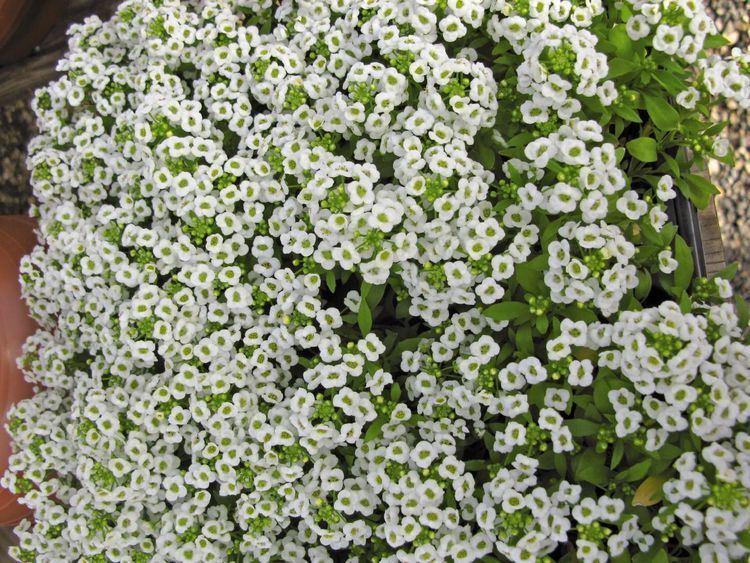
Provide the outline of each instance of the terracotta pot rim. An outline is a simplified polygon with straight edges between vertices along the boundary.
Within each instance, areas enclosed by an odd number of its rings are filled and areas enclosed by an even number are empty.
[[[5,16],[0,16],[0,65],[11,64],[29,55],[36,46],[41,43],[44,38],[59,20],[68,4],[68,0],[4,0],[6,4],[15,6],[19,11],[12,20],[5,20]],[[1,9],[0,14],[4,14]]]
[[[35,0],[0,0],[0,13],[5,24],[4,26],[0,26],[0,48],[5,47],[14,36],[20,23],[29,12]]]
[[[4,427],[8,411],[12,405],[32,395],[34,386],[26,378],[15,362],[22,351],[23,342],[36,331],[36,324],[29,315],[27,306],[22,298],[19,277],[20,259],[30,252],[38,241],[34,231],[35,223],[31,218],[16,216],[0,216],[0,320],[0,402],[0,446],[0,474],[8,468],[8,457],[12,452],[12,445],[10,437]],[[34,512],[30,508],[18,503],[18,496],[0,487],[0,526],[12,525],[30,516]]]

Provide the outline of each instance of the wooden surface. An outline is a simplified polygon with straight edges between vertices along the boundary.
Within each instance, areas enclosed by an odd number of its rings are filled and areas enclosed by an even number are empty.
[[[707,208],[698,212],[699,222],[705,263],[707,276],[710,277],[726,267],[726,262],[720,227],[713,197],[710,204]]]
[[[119,0],[69,0],[68,5],[61,20],[50,32],[40,45],[30,57],[13,65],[0,68],[0,106],[22,97],[29,97],[35,89],[58,77],[60,73],[56,72],[56,63],[67,50],[67,40],[66,31],[70,24],[81,22],[89,15],[96,14],[104,19],[112,14]]]

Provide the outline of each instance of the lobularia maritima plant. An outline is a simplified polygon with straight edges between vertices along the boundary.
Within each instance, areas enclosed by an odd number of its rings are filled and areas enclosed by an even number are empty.
[[[750,552],[750,356],[745,303],[729,304],[731,270],[712,280],[696,278],[690,250],[665,211],[678,190],[701,207],[716,189],[700,172],[709,156],[731,164],[732,155],[709,111],[720,98],[750,107],[750,57],[734,49],[725,59],[705,51],[725,44],[699,1],[389,0],[282,1],[258,0],[127,0],[108,23],[92,17],[71,29],[70,52],[58,65],[64,76],[37,92],[34,102],[41,134],[29,145],[41,245],[22,263],[26,298],[42,329],[28,341],[22,366],[39,393],[15,407],[9,425],[16,443],[5,485],[24,494],[35,515],[16,529],[21,544],[11,552],[19,561],[152,562],[180,561],[589,562],[744,561]]]

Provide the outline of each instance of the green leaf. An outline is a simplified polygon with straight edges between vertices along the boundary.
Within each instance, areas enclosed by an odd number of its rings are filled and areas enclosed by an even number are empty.
[[[496,153],[491,147],[490,143],[486,142],[482,142],[481,141],[476,145],[478,162],[483,165],[483,167],[489,170],[493,170],[495,165]]]
[[[615,388],[614,385],[615,380],[611,377],[606,377],[602,376],[602,370],[600,370],[599,377],[595,378],[593,388],[594,403],[600,413],[612,413],[614,410],[609,400],[608,395],[609,391]]]
[[[594,452],[593,450],[587,450],[573,459],[573,475],[577,481],[584,481],[599,486],[606,484],[609,480],[610,476],[610,471],[603,465],[603,456]]]
[[[721,192],[709,179],[702,175],[696,174],[685,174],[685,180],[697,189],[709,195],[721,194]]]
[[[487,469],[488,461],[485,459],[481,459],[479,460],[470,460],[465,462],[465,469],[472,471],[479,471]]]
[[[650,243],[656,246],[656,253],[664,249],[661,248],[662,244],[661,234],[654,229],[654,227],[647,222],[642,223],[644,224],[634,225],[640,229],[640,234],[642,235],[646,242]],[[639,247],[644,249],[644,246]],[[639,249],[639,253],[641,252]]]
[[[557,472],[560,477],[564,479],[566,475],[567,469],[566,454],[554,454],[554,465]]]
[[[546,267],[548,258],[546,254],[540,255],[528,262],[517,264],[515,268],[515,279],[524,290],[535,295],[546,294],[546,287],[543,281],[543,275],[539,275]]]
[[[484,311],[484,315],[495,321],[509,321],[519,316],[529,312],[529,305],[525,303],[511,301],[507,301],[494,304],[488,307]]]
[[[507,162],[506,166],[508,171],[508,174],[515,185],[521,186],[525,183],[519,171],[511,164]]]
[[[630,310],[639,311],[643,309],[643,305],[635,297],[632,290],[626,291],[625,297],[621,300],[620,305],[621,310]]]
[[[624,24],[619,24],[611,27],[609,34],[609,42],[611,42],[615,49],[617,56],[623,58],[630,58],[633,52],[633,43],[628,34]]]
[[[703,134],[712,136],[720,134],[729,124],[726,120],[715,123],[708,128],[704,129]]]
[[[661,234],[661,241],[662,245],[666,246],[673,240],[677,233],[678,229],[677,225],[672,223],[668,223],[663,226]]]
[[[664,548],[660,547],[661,543],[655,543],[648,551],[635,554],[632,559],[632,563],[669,563],[669,558]]]
[[[534,352],[532,333],[530,324],[524,324],[516,333],[516,340],[515,340],[518,351],[526,355],[532,355]]]
[[[626,125],[625,121],[619,116],[617,116],[614,121],[615,126],[614,127],[614,135],[617,139],[621,138]]]
[[[680,309],[683,314],[689,314],[692,310],[692,301],[687,291],[683,290],[679,295],[678,302]]]
[[[401,388],[398,382],[397,382],[391,387],[390,394],[391,401],[398,402],[399,399],[401,395]]]
[[[579,308],[575,306],[569,306],[562,309],[561,311],[566,318],[575,321],[584,321],[588,323],[597,322],[597,315],[590,309],[586,308]]]
[[[493,62],[494,62],[493,67],[496,69],[501,69],[502,67],[511,65],[516,59],[515,55],[509,53],[505,54],[499,56],[495,58]]]
[[[485,36],[481,36],[476,39],[475,39],[470,43],[469,47],[473,49],[478,49],[485,45],[489,42],[489,39]]]
[[[690,248],[681,236],[675,237],[675,259],[678,265],[674,273],[674,287],[676,294],[680,293],[688,288],[692,279],[694,271],[693,257]]]
[[[682,179],[678,184],[688,198],[700,209],[707,207],[710,202],[711,196],[722,192],[709,180],[703,176],[695,174],[685,174]]]
[[[638,271],[638,278],[639,282],[637,287],[635,289],[635,294],[636,298],[642,301],[648,296],[651,290],[652,286],[652,277],[650,273],[646,271]]]
[[[615,444],[610,462],[610,469],[614,469],[618,466],[621,461],[623,457],[625,448],[623,440],[618,440]]]
[[[362,336],[366,336],[370,331],[372,327],[373,320],[371,311],[367,303],[366,299],[362,299],[360,304],[358,313],[357,318],[357,322],[361,332]]]
[[[677,77],[676,75],[671,72],[666,72],[653,73],[653,77],[670,95],[675,96],[682,91],[687,89],[688,85],[686,81]]]
[[[617,8],[619,7],[620,15],[622,21],[626,21],[635,14],[634,13],[627,3],[621,3],[618,5],[616,4],[612,7]]]
[[[669,171],[675,178],[680,178],[681,174],[681,170],[676,160],[671,156],[664,152],[662,152],[661,155],[666,164]]]
[[[498,459],[497,457],[493,458],[493,456],[499,455],[494,450],[494,433],[486,432],[482,437],[483,442],[485,446],[490,453],[491,460],[495,461]]]
[[[500,352],[496,358],[496,362],[498,366],[510,358],[515,350],[510,342],[506,342],[506,344],[501,348]]]
[[[335,292],[336,286],[336,279],[334,270],[329,270],[326,274],[326,283],[328,288],[331,293]]]
[[[652,563],[669,563],[670,559],[668,554],[664,548],[661,548],[655,555],[653,559],[652,558]]]
[[[542,335],[546,334],[549,327],[549,318],[544,315],[537,317],[535,322],[536,330]]]
[[[638,123],[642,123],[642,120],[637,111],[630,107],[625,105],[619,105],[613,107],[614,112],[619,116],[628,121]]]
[[[526,267],[536,272],[542,272],[546,271],[548,262],[548,254],[541,254],[524,263],[520,266]]]
[[[664,474],[660,476],[651,476],[644,480],[636,490],[632,502],[632,506],[651,506],[657,504],[662,499],[663,495],[662,485],[668,480]]]
[[[639,138],[629,141],[626,145],[628,152],[637,159],[643,162],[655,162],[657,159],[657,144],[654,138],[646,137],[639,137]]]
[[[493,57],[499,55],[509,50],[511,46],[508,41],[501,40],[501,41],[497,43],[493,46],[492,53]]]
[[[683,449],[673,444],[668,443],[663,445],[659,452],[659,458],[663,460],[671,461],[677,458],[684,453]],[[700,444],[698,448],[700,450]]]
[[[740,294],[735,294],[735,305],[738,317],[738,324],[741,329],[745,329],[748,325],[750,321],[750,308],[744,298]]]
[[[384,415],[380,415],[371,423],[366,432],[364,436],[363,441],[366,443],[375,439],[379,437],[381,433],[382,427],[389,421],[389,417]]]
[[[367,302],[371,310],[374,310],[380,303],[384,294],[387,284],[379,284],[381,285],[370,286],[369,290],[366,296]]]
[[[730,40],[722,35],[718,34],[714,35],[710,35],[705,38],[703,44],[703,49],[708,49],[717,48],[731,44]]]
[[[615,476],[615,480],[621,482],[626,482],[639,481],[647,476],[652,464],[652,459],[647,459],[638,463],[619,473]]]
[[[522,132],[517,134],[510,138],[507,142],[507,147],[523,147],[536,138],[533,133],[526,132]],[[508,164],[508,168],[512,178],[515,170],[516,174],[517,171],[512,165]],[[521,181],[516,183],[522,184],[523,182],[519,174],[518,179]]]
[[[565,422],[574,437],[583,437],[596,435],[601,427],[601,423],[599,423],[584,419],[572,419]]]
[[[679,124],[680,116],[678,112],[669,104],[665,98],[648,95],[644,95],[646,109],[652,121],[661,130],[666,131],[676,129]]]
[[[652,51],[650,55],[654,62],[670,71],[677,73],[684,73],[685,69],[682,63],[677,60],[674,56],[661,52]]]
[[[547,248],[550,242],[556,238],[560,229],[563,224],[570,219],[567,217],[563,216],[551,222],[543,229],[541,239],[542,248]]]
[[[419,344],[423,339],[422,335],[417,337],[409,338],[401,341],[397,344],[394,352],[399,355],[406,351],[414,351],[418,349]]]
[[[609,72],[606,78],[613,79],[628,74],[632,72],[636,72],[640,70],[640,66],[636,63],[630,60],[621,58],[614,58],[608,62]]]
[[[370,283],[363,281],[361,285],[360,293],[363,300],[367,297],[372,286]]]
[[[747,548],[750,548],[750,530],[746,530],[739,533],[738,532],[738,537],[739,543],[743,546]]]
[[[408,299],[403,299],[397,302],[395,313],[398,319],[410,319],[413,317],[409,312],[411,301]]]

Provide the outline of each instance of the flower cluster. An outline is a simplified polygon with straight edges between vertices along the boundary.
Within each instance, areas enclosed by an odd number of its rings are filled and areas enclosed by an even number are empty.
[[[107,23],[93,17],[71,29],[70,52],[58,65],[63,77],[37,92],[34,103],[41,133],[28,147],[41,243],[21,264],[26,299],[41,328],[27,343],[21,365],[39,392],[14,408],[8,425],[16,444],[4,482],[36,512],[16,529],[21,544],[11,552],[18,561],[384,561],[666,561],[696,553],[706,560],[737,561],[750,553],[750,362],[745,313],[722,302],[732,295],[725,278],[694,278],[691,252],[669,217],[671,200],[679,195],[704,204],[715,188],[693,170],[711,156],[730,162],[731,152],[708,117],[715,95],[749,103],[747,55],[705,56],[721,40],[698,2],[469,0],[125,0]]]

